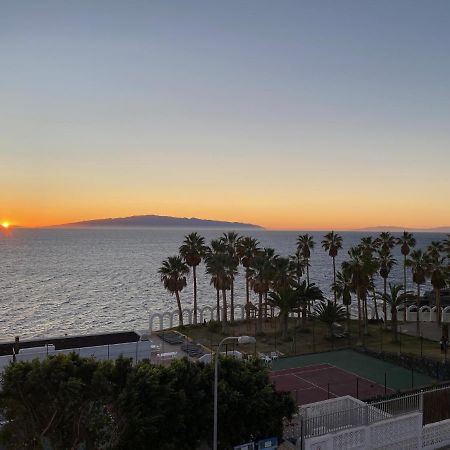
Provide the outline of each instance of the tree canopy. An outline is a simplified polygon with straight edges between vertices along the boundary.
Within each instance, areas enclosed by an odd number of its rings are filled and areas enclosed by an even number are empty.
[[[133,366],[128,359],[120,358],[114,362],[103,362],[71,354],[52,356],[46,359],[12,364],[4,371],[0,399],[0,410],[6,421],[0,432],[1,439],[8,449],[94,450],[135,450],[151,448],[166,449],[196,449],[203,442],[209,443],[212,439],[214,365],[190,362],[186,359],[176,361],[168,367],[153,365],[147,360]],[[223,358],[220,365],[219,386],[219,447],[224,449],[254,439],[282,435],[282,418],[291,416],[295,410],[294,402],[288,394],[276,392],[269,381],[267,370],[257,361],[238,361],[233,358]]]

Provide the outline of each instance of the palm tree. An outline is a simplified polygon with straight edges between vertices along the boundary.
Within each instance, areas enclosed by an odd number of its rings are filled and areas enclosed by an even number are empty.
[[[180,254],[184,259],[188,266],[192,267],[193,275],[193,284],[194,300],[193,305],[194,309],[193,314],[193,320],[194,324],[197,324],[197,283],[196,268],[200,263],[205,254],[207,248],[205,245],[205,239],[197,233],[193,232],[186,236],[185,237],[183,243],[180,248]]]
[[[428,261],[428,256],[419,249],[411,252],[410,257],[406,260],[406,265],[411,268],[413,281],[417,285],[416,308],[416,335],[419,336],[420,332],[419,310],[420,304],[421,285],[426,283],[426,278],[427,269]]]
[[[351,291],[352,289],[351,276],[347,273],[339,271],[336,275],[336,280],[333,284],[332,289],[336,297],[341,300],[346,307],[347,321],[347,332],[350,328],[350,313],[349,308],[351,304]]]
[[[378,322],[379,319],[377,301],[376,302],[377,296],[376,297],[375,287],[374,276],[377,272],[379,268],[379,261],[374,255],[377,251],[379,247],[379,241],[370,237],[363,237],[359,246],[364,257],[365,258],[372,263],[371,267],[370,280],[370,289],[369,289],[372,293],[375,311],[375,317]],[[367,320],[368,316],[367,307],[367,299],[364,303],[365,315],[366,319],[365,324],[366,330],[367,332]]]
[[[439,241],[432,241],[430,245],[428,246],[427,251],[428,255],[432,258],[437,258],[441,257],[441,253],[443,253],[445,248],[443,243]]]
[[[367,294],[372,285],[371,280],[372,275],[376,270],[377,266],[372,257],[362,250],[361,246],[350,248],[348,254],[350,258],[342,263],[342,271],[346,277],[351,279],[352,292],[355,292],[358,302],[358,334],[361,339],[361,321],[364,321],[364,330],[366,334],[368,332],[367,317],[367,308],[363,308],[367,301]]]
[[[437,321],[438,326],[442,325],[441,324],[441,310],[440,293],[441,289],[445,288],[449,277],[449,271],[448,267],[445,263],[445,258],[438,255],[434,252],[432,247],[428,253],[427,251],[428,258],[426,274],[429,277],[434,290],[435,296],[435,301]]]
[[[391,321],[394,339],[394,341],[398,341],[397,316],[397,311],[398,307],[402,306],[406,307],[405,303],[413,297],[413,293],[409,291],[400,292],[405,288],[401,285],[393,284],[389,283],[389,292],[385,294],[380,294],[388,304],[391,310]]]
[[[288,334],[288,321],[289,313],[298,307],[299,303],[299,298],[296,291],[290,287],[286,287],[269,293],[268,301],[271,305],[279,308],[280,327],[282,331],[282,337],[286,338]]]
[[[235,276],[238,272],[239,261],[239,257],[237,253],[237,248],[239,240],[239,235],[235,232],[231,231],[231,232],[224,233],[221,239],[225,245],[229,256],[229,272],[231,284],[230,287],[230,320],[234,323],[234,282]]]
[[[289,258],[281,257],[277,257],[272,260],[273,266],[273,273],[272,286],[275,291],[278,292],[281,290],[287,289],[293,286],[296,282],[296,275],[293,267]]]
[[[303,235],[299,235],[297,239],[297,250],[303,257],[306,263],[306,267],[307,283],[310,284],[309,273],[309,261],[311,254],[311,250],[313,250],[315,243],[312,236],[307,233]]]
[[[381,252],[388,253],[394,248],[396,244],[396,240],[394,236],[390,235],[392,234],[388,232],[381,232],[379,236],[375,241]]]
[[[301,278],[303,275],[305,271],[306,265],[304,257],[302,255],[298,249],[293,255],[289,256],[291,266],[291,270],[295,273],[297,284],[300,284]]]
[[[249,268],[249,279],[250,285],[259,298],[258,315],[258,332],[262,332],[263,304],[263,298],[269,291],[273,274],[273,269],[272,262],[264,252],[260,252],[252,259],[252,264]]]
[[[336,282],[336,268],[335,259],[337,255],[339,250],[342,249],[342,244],[343,240],[341,236],[332,231],[325,235],[322,241],[322,246],[326,252],[327,250],[329,255],[332,259],[333,263],[333,284],[337,283]],[[336,292],[334,292],[334,302],[336,305],[337,299]]]
[[[228,313],[226,291],[231,288],[231,283],[232,273],[229,254],[219,252],[210,252],[206,258],[206,273],[212,277],[210,283],[215,287],[217,296],[217,318],[220,322],[220,292],[222,292],[223,306],[222,322],[224,329],[227,325],[228,319],[227,311]]]
[[[321,302],[315,306],[313,316],[316,319],[326,324],[328,328],[329,332],[329,337],[332,338],[333,336],[332,330],[333,324],[345,320],[346,316],[346,312],[343,306],[335,304],[329,300],[325,302]]]
[[[411,232],[404,231],[401,237],[397,238],[397,245],[401,245],[401,252],[404,258],[404,291],[406,294],[407,288],[406,261],[412,247],[415,247],[416,243],[416,240]]]
[[[448,262],[450,259],[450,234],[448,234],[446,239],[442,242],[442,251],[445,252]]]
[[[295,289],[299,300],[299,305],[302,309],[302,319],[303,325],[306,321],[307,310],[309,310],[312,303],[316,301],[320,301],[324,300],[323,291],[312,282],[309,286],[305,280],[301,284],[295,285]]]
[[[219,239],[215,239],[210,242],[210,247],[207,247],[205,254],[206,272],[209,275],[211,275],[211,279],[210,284],[213,285],[216,290],[216,296],[217,320],[219,323],[221,319],[220,310],[220,296],[221,286],[220,279],[225,269],[224,266],[224,256],[226,249],[225,244]]]
[[[381,246],[381,249],[378,254],[379,268],[379,273],[383,281],[383,292],[384,296],[387,294],[387,281],[390,273],[393,267],[397,264],[397,260],[392,255],[389,247]],[[384,322],[386,327],[387,315],[387,304],[385,298],[383,296],[383,308]]]
[[[248,307],[250,300],[250,268],[252,264],[254,259],[259,251],[259,241],[251,237],[240,237],[237,243],[237,254],[240,259],[242,265],[245,269],[246,291],[246,318],[249,319],[250,315],[250,311]]]
[[[180,293],[187,284],[186,277],[189,273],[189,267],[181,256],[171,256],[163,261],[162,265],[158,271],[161,280],[164,286],[172,295],[175,294],[177,302],[179,317],[179,325],[183,327],[183,316],[180,298]]]

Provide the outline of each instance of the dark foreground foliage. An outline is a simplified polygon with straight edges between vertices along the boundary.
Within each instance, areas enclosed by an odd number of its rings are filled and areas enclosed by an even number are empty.
[[[1,440],[7,449],[85,450],[118,449],[122,450],[157,449],[195,449],[202,443],[212,441],[213,405],[213,366],[190,362],[186,359],[174,362],[170,367],[153,365],[146,361],[133,366],[129,359],[119,359],[114,362],[101,362],[72,354],[53,356],[43,361],[22,362],[9,366],[3,374],[0,408],[6,423],[1,430]],[[224,449],[253,439],[270,436],[282,436],[282,417],[290,417],[295,408],[290,396],[275,392],[268,379],[267,371],[256,362],[241,362],[225,357],[221,362],[219,384],[219,446]]]

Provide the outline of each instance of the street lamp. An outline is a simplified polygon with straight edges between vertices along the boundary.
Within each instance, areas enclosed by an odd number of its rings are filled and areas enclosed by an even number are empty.
[[[220,350],[221,347],[224,342],[232,340],[236,340],[240,344],[253,344],[257,341],[254,337],[250,336],[241,336],[239,337],[227,337],[222,340],[218,345],[215,359],[215,366],[214,389],[214,425],[213,446],[213,450],[217,450],[218,423],[218,370]]]

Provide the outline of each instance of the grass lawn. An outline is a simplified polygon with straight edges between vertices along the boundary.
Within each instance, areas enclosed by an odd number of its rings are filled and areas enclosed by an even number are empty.
[[[256,320],[240,321],[228,325],[227,329],[223,330],[221,325],[213,322],[207,325],[186,326],[178,330],[196,342],[201,344],[210,349],[215,349],[220,341],[227,336],[253,335],[258,339],[255,345],[240,346],[239,350],[251,354],[278,351],[285,355],[296,355],[335,350],[351,347],[361,344],[357,338],[357,323],[353,320],[350,326],[350,336],[331,340],[328,336],[326,326],[318,321],[307,321],[305,325],[295,319],[290,319],[289,328],[289,338],[281,339],[278,318],[269,318],[264,320],[263,333],[256,335]],[[402,334],[398,342],[394,342],[391,330],[384,330],[377,324],[369,324],[369,334],[363,337],[365,347],[372,350],[399,353],[407,353],[442,360],[438,342]],[[228,350],[237,349],[237,344],[228,344]]]

